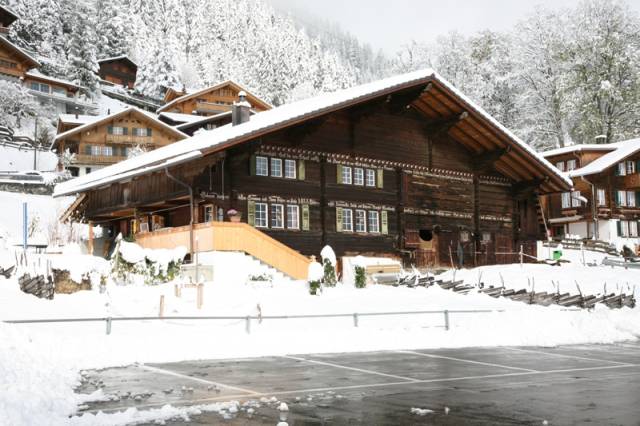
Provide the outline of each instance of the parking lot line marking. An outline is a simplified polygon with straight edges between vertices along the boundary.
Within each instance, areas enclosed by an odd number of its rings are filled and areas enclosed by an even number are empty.
[[[225,401],[250,397],[255,398],[271,396],[281,396],[295,394],[307,394],[320,392],[353,390],[371,388],[402,386],[418,384],[439,383],[443,383],[470,380],[478,380],[507,377],[532,376],[542,376],[551,374],[572,372],[606,370],[633,367],[640,367],[640,364],[628,364],[624,365],[616,365],[558,370],[507,373],[499,374],[431,379],[383,383],[379,383],[317,388],[300,389],[284,391],[266,392],[257,392],[247,395],[250,391],[242,390],[246,394],[228,395],[224,395],[215,397],[196,399],[187,401],[183,400],[170,402],[173,405],[181,404],[191,406],[203,404],[208,402]],[[84,413],[94,413],[99,411],[106,412],[114,412],[128,409],[132,406],[121,406],[123,407],[105,408],[83,411],[80,415]],[[139,404],[135,406],[138,409],[164,406],[168,402],[164,402],[145,404]],[[167,370],[168,372],[179,377],[200,380],[189,376],[185,376]],[[446,387],[438,387],[434,388],[424,388],[421,390],[428,391],[447,389]],[[531,381],[530,384],[535,384],[535,381]],[[309,360],[302,359],[304,362]]]
[[[251,390],[225,384],[187,375],[179,373],[173,371],[145,365],[141,364],[140,363],[139,368],[149,371],[181,378],[187,379],[198,382],[223,388],[231,389],[253,395],[259,394],[259,392]]]
[[[354,371],[375,375],[393,378],[407,381],[408,382],[416,382],[420,380],[418,379],[379,372],[370,370],[336,364],[327,362],[304,358],[292,356],[281,356],[284,358],[327,366]]]
[[[529,369],[525,368],[508,366],[499,364],[483,362],[479,361],[457,358],[438,355],[419,352],[411,351],[406,351],[393,351],[397,353],[412,354],[432,358],[437,358],[468,363],[502,368],[507,369],[522,371],[531,372],[538,372],[538,370]]]
[[[503,349],[519,352],[535,353],[540,354],[559,357],[564,358],[569,358],[585,360],[595,362],[600,362],[617,364],[622,365],[628,365],[629,363],[607,360],[592,358],[573,355],[566,354],[562,354],[550,352],[533,350],[517,348],[507,347],[503,347]]]

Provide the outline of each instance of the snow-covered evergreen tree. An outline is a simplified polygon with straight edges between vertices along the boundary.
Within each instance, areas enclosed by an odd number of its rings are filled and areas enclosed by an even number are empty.
[[[131,24],[129,18],[129,13],[126,2],[122,0],[97,0],[96,7],[97,12],[96,23],[96,46],[97,54],[100,59],[114,57],[127,54],[129,53],[129,45],[131,41]]]
[[[96,54],[96,36],[94,22],[94,17],[92,9],[86,4],[78,2],[75,7],[71,12],[69,19],[72,31],[69,36],[68,47],[68,65],[69,69],[68,76],[77,84],[85,88],[90,94],[97,93],[99,80],[97,75],[98,69]]]

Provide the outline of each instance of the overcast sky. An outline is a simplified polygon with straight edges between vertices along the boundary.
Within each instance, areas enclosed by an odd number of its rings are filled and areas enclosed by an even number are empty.
[[[482,29],[507,30],[524,17],[538,4],[550,8],[557,8],[574,6],[578,0],[424,0],[268,0],[279,9],[287,11],[302,10],[307,16],[315,16],[338,23],[341,27],[369,44],[375,49],[379,48],[392,55],[403,45],[413,40],[420,41],[432,41],[439,35],[455,30],[464,34],[470,34]],[[640,0],[627,0],[634,10],[640,11]]]

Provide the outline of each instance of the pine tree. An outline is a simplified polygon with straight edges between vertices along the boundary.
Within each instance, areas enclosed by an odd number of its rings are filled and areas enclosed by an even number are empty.
[[[96,44],[97,54],[99,58],[109,58],[128,54],[131,35],[131,26],[128,17],[129,12],[124,1],[119,0],[98,0],[96,6],[97,11],[96,26]]]
[[[69,76],[74,82],[87,90],[89,94],[93,94],[97,92],[98,88],[98,78],[97,74],[98,70],[95,42],[96,38],[93,16],[88,6],[79,2],[73,11],[70,19],[72,31],[69,36],[68,49],[68,56]]]

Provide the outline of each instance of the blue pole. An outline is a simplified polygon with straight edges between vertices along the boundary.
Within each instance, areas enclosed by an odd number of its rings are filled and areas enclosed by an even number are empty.
[[[28,233],[27,230],[28,226],[28,222],[27,203],[23,201],[23,250],[26,251],[27,247],[27,237]]]

